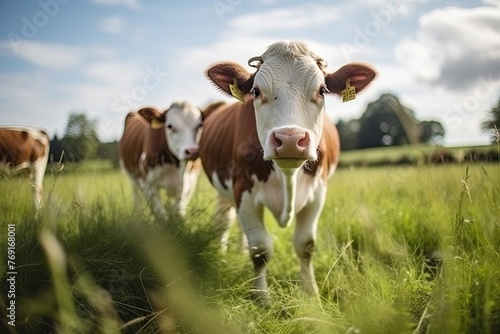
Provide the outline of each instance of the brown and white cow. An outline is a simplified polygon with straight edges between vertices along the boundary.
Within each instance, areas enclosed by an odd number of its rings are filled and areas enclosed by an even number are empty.
[[[340,95],[348,79],[357,92],[363,90],[376,76],[376,72],[367,65],[356,63],[346,65],[331,74],[324,71],[326,63],[303,44],[298,42],[279,42],[272,45],[260,56],[249,59],[249,65],[258,68],[256,72],[250,73],[240,65],[232,62],[222,62],[212,65],[206,72],[208,78],[222,91],[244,100],[245,104],[238,103],[219,106],[214,111],[205,113],[204,128],[200,141],[200,155],[205,172],[219,193],[218,220],[223,231],[228,229],[230,208],[234,206],[242,228],[247,238],[250,255],[255,271],[254,287],[257,299],[264,302],[268,300],[266,273],[266,263],[270,260],[273,250],[273,243],[263,223],[263,211],[266,206],[281,227],[287,227],[295,218],[294,247],[300,262],[300,277],[304,291],[314,295],[319,291],[314,275],[312,257],[315,246],[318,220],[326,198],[328,180],[332,175],[338,162],[340,145],[337,130],[324,114],[324,96],[328,93]]]
[[[166,215],[165,206],[161,200],[159,191],[161,187],[166,189],[168,195],[175,200],[174,206],[179,214],[184,214],[194,191],[201,168],[198,157],[198,145],[199,135],[202,123],[202,114],[199,108],[185,101],[173,102],[169,109],[162,112],[150,107],[143,108],[136,112],[129,113],[126,118],[124,132],[120,142],[120,163],[131,179],[133,185],[134,199],[138,200],[138,190],[142,192],[155,213],[162,215]]]
[[[50,146],[50,141],[46,132],[37,128],[27,127],[0,127],[0,164],[4,173],[15,173],[24,170],[28,170],[30,178],[32,179],[32,185],[34,193],[35,206],[37,210],[41,207],[43,191],[43,180],[47,165]]]

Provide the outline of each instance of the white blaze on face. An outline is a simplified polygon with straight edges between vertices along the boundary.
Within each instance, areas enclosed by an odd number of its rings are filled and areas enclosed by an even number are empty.
[[[263,156],[265,160],[272,160],[278,167],[286,169],[301,167],[305,161],[317,161],[317,149],[322,133],[325,84],[325,78],[323,73],[317,65],[317,60],[310,56],[302,55],[291,57],[276,56],[263,54],[264,61],[255,75],[254,84],[252,92],[255,97],[254,103],[258,136],[263,148]]]
[[[166,112],[165,127],[167,141],[170,151],[180,160],[195,160],[198,156],[198,145],[202,121],[201,111],[195,106],[187,102],[183,102],[181,103],[173,103],[169,110]]]

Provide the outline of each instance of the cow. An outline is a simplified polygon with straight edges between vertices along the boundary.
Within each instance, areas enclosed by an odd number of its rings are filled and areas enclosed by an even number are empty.
[[[326,62],[310,50],[304,43],[285,41],[273,44],[260,56],[250,58],[248,65],[257,69],[252,74],[237,63],[227,61],[215,63],[206,70],[206,76],[219,90],[235,97],[242,102],[224,104],[205,114],[204,127],[200,142],[200,156],[205,173],[218,192],[217,222],[222,234],[222,242],[226,242],[232,208],[236,208],[236,214],[247,240],[249,253],[254,269],[254,281],[253,296],[258,303],[267,304],[269,300],[268,287],[266,277],[266,264],[270,261],[273,251],[273,241],[266,230],[263,220],[263,209],[268,208],[281,228],[289,226],[294,218],[296,223],[293,240],[295,251],[300,261],[300,279],[303,290],[310,295],[317,295],[319,290],[315,279],[312,258],[315,247],[318,221],[326,198],[328,181],[334,172],[339,160],[340,144],[337,130],[324,113],[325,94],[341,94],[347,87],[360,93],[376,76],[375,70],[363,63],[350,63],[331,73],[325,73]]]
[[[20,171],[27,170],[32,183],[34,197],[35,207],[37,211],[41,208],[43,191],[43,180],[48,161],[50,145],[50,141],[47,133],[43,130],[31,127],[11,126],[13,127],[0,127],[0,163],[2,171],[7,174],[16,173]]]
[[[133,186],[134,203],[136,202],[141,191],[155,214],[165,216],[167,211],[160,197],[160,188],[166,189],[169,199],[174,199],[173,207],[175,213],[185,215],[188,204],[194,192],[201,167],[198,157],[198,141],[202,123],[202,114],[199,108],[186,101],[179,101],[171,104],[169,108],[162,112],[153,107],[145,107],[135,112],[130,112],[126,117],[123,135],[120,141],[120,163],[122,168],[130,178]]]

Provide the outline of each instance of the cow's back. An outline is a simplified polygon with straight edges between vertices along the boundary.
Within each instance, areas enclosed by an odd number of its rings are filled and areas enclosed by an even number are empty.
[[[152,129],[148,123],[136,112],[130,112],[126,118],[124,132],[120,142],[120,156],[123,166],[127,172],[137,177],[145,177],[144,173],[149,168],[173,160],[172,154],[169,153],[165,137],[165,133],[163,128],[157,129]],[[143,160],[141,162],[141,156],[143,156]]]
[[[41,158],[47,157],[50,143],[49,137],[45,131],[32,128],[0,128],[0,160],[9,164],[14,167],[24,163],[32,163]]]

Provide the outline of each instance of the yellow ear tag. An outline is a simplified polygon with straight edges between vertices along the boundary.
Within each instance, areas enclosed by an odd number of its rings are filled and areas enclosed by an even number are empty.
[[[244,94],[242,92],[238,87],[236,78],[233,79],[233,84],[229,84],[229,86],[232,96],[234,97],[244,104],[246,103],[244,98]]]
[[[342,101],[344,103],[355,99],[356,97],[355,87],[350,85],[350,79],[347,79],[346,82],[346,87],[345,89],[341,91]]]
[[[150,124],[151,128],[154,129],[160,129],[164,127],[164,123],[159,121],[155,118],[153,118]]]

